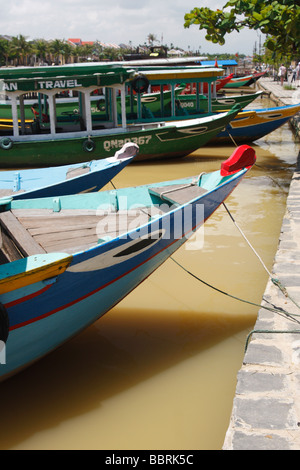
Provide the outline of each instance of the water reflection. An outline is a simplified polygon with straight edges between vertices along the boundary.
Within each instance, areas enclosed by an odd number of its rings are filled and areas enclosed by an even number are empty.
[[[254,325],[258,309],[219,293],[193,278],[169,260],[121,303],[83,333],[25,371],[1,385],[0,395],[3,404],[1,414],[0,449],[221,449],[228,426],[236,384],[236,375],[241,366],[246,336]],[[298,152],[288,125],[256,143],[257,164],[227,202],[227,206],[270,270],[277,246],[289,183]],[[225,209],[221,207],[205,225],[203,248],[201,252],[183,247],[173,257],[201,279],[237,297],[260,303],[267,280],[266,273],[231,221]],[[223,148],[206,147],[181,160],[166,162],[130,165],[114,181],[115,186],[120,187],[186,176],[219,168],[221,162],[231,154],[235,146]]]

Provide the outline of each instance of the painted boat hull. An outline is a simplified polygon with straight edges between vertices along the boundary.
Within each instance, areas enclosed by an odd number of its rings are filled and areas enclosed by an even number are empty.
[[[258,92],[256,93],[247,95],[227,96],[221,96],[216,98],[212,98],[211,102],[212,108],[212,112],[216,112],[225,111],[232,108],[234,105],[239,104],[242,108],[250,104],[257,98],[262,95],[262,92]],[[176,97],[180,103],[180,107],[185,110],[189,113],[197,112],[197,98],[195,94],[187,95],[180,94]],[[208,112],[208,99],[202,95],[199,100],[199,108],[200,112]]]
[[[253,83],[253,75],[248,75],[250,76],[232,78],[222,87],[225,88],[238,88],[243,86],[247,86]]]
[[[88,250],[72,255],[55,253],[46,256],[55,257],[56,269],[63,263],[61,273],[47,279],[47,265],[39,278],[35,278],[34,282],[12,291],[6,291],[2,285],[1,303],[9,316],[9,331],[5,348],[5,361],[3,350],[0,370],[1,380],[6,379],[44,356],[68,340],[101,317],[135,288],[177,250],[199,226],[203,224],[234,189],[245,175],[248,169],[243,169],[203,195],[182,206],[175,208],[161,217],[152,219],[146,224],[122,236],[100,244]],[[89,208],[89,199],[96,205],[101,193],[82,196],[86,199],[85,206]],[[26,207],[27,201],[13,201],[11,208]],[[40,207],[47,204],[48,199],[37,199],[35,203]],[[152,240],[149,245],[141,245],[141,240]],[[25,264],[29,262],[28,258],[17,262]],[[181,233],[178,232],[178,220],[185,222],[180,222]],[[200,205],[203,210],[199,211]]]
[[[52,165],[64,165],[72,163],[79,163],[87,161],[87,155],[97,158],[106,158],[112,156],[127,142],[135,142],[139,147],[139,153],[135,161],[183,157],[203,146],[219,133],[237,114],[238,110],[233,109],[227,112],[209,117],[166,123],[161,128],[157,123],[154,128],[153,123],[142,123],[136,126],[130,126],[125,130],[121,128],[104,131],[96,131],[89,135],[83,131],[75,137],[72,133],[58,134],[52,139],[46,135],[32,136],[32,140],[24,140],[11,137],[11,148],[3,148],[0,141],[0,168],[13,168],[40,167]],[[92,141],[92,145],[88,145]]]
[[[209,142],[213,145],[218,144],[232,144],[232,137],[237,144],[249,143],[259,139],[269,134],[283,125],[300,112],[300,104],[296,105],[293,105],[257,110],[242,111],[226,128]]]
[[[74,165],[68,165],[46,168],[42,168],[22,170],[4,171],[0,172],[0,197],[7,197],[17,199],[27,199],[41,197],[50,197],[75,194],[87,192],[99,191],[131,162],[135,157],[138,151],[138,147],[134,144],[130,145],[127,145],[113,157],[105,159],[92,161]]]

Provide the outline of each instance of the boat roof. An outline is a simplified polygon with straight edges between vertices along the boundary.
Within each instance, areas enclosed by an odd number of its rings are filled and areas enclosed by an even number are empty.
[[[188,66],[186,67],[169,67],[165,68],[155,67],[156,68],[139,67],[138,69],[142,74],[146,76],[149,81],[153,84],[164,83],[173,83],[193,81],[194,82],[205,82],[216,81],[224,72],[224,70],[216,67],[210,67],[212,68],[197,66]]]
[[[237,60],[228,59],[224,60],[214,59],[216,60],[201,60],[201,65],[210,66],[214,66],[217,60],[217,62],[218,66],[223,67],[232,66],[236,66],[239,64],[235,61]]]
[[[43,92],[54,89],[59,91],[66,90],[71,88],[78,89],[93,87],[97,88],[111,86],[124,83],[136,77],[139,73],[143,73],[152,84],[173,83],[193,81],[196,82],[209,82],[216,81],[218,77],[224,73],[223,69],[217,67],[189,66],[159,66],[153,67],[149,65],[139,66],[135,65],[131,66],[119,65],[123,63],[100,63],[71,64],[59,66],[24,67],[4,68],[0,68],[0,91],[7,93],[22,92]]]
[[[109,62],[116,65],[118,63],[127,66],[160,66],[166,67],[180,65],[178,66],[191,65],[201,65],[202,61],[207,59],[207,57],[195,56],[188,56],[190,57],[162,58],[152,58],[132,60],[128,60],[117,62]]]
[[[128,67],[101,63],[96,63],[92,64],[71,64],[63,66],[20,67],[10,68],[0,68],[0,91],[8,92],[23,91],[44,91],[47,89],[58,89],[60,90],[74,88],[101,87],[110,86],[123,83],[134,76],[136,72],[132,67]]]

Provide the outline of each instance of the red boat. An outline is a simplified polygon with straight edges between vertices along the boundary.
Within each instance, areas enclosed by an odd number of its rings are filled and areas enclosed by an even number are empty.
[[[230,74],[230,75],[218,79],[215,83],[216,87],[216,91],[218,91],[225,86],[225,84],[229,82],[232,78],[234,74]],[[181,94],[195,94],[196,92],[196,88],[195,84],[191,83],[192,84],[187,84],[183,91],[179,93]],[[208,94],[208,85],[207,83],[203,83],[203,94]],[[160,90],[160,86],[151,86],[151,91],[154,92],[159,92]],[[166,91],[169,89],[169,85],[164,85],[163,90]],[[213,85],[211,85],[212,89],[213,92]]]

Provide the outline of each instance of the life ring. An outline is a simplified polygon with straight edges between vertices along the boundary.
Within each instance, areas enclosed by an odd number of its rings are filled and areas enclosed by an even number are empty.
[[[1,302],[0,304],[0,340],[6,343],[9,333],[9,317],[7,312],[3,304]]]
[[[105,111],[105,99],[101,99],[101,97],[97,102],[97,104],[96,105],[98,110],[101,111]]]
[[[141,74],[132,80],[132,88],[135,92],[140,94],[145,93],[148,89],[149,85],[149,81],[145,75]]]
[[[83,147],[84,151],[89,152],[95,151],[94,150],[96,146],[93,140],[89,139],[88,139],[83,142]]]
[[[13,141],[8,137],[2,137],[4,138],[0,139],[0,147],[5,150],[9,150],[13,145]]]

